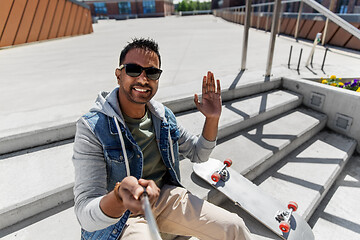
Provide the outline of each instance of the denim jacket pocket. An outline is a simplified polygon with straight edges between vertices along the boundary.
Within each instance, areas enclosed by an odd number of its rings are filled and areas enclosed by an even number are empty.
[[[121,149],[117,149],[109,148],[105,150],[105,157],[107,164],[106,163],[107,171],[107,175],[108,191],[112,190],[117,182],[122,180],[122,179],[126,177],[126,169],[125,160]],[[129,160],[133,157],[134,153],[128,152],[127,153]]]

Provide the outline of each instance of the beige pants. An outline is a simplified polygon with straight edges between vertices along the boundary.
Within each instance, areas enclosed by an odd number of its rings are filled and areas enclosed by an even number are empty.
[[[195,196],[190,193],[184,188],[166,185],[161,190],[160,197],[153,207],[153,212],[159,228],[160,232],[186,236],[193,236],[203,240],[246,240],[251,239],[251,234],[241,218],[237,215],[227,211]],[[131,216],[128,220],[121,237],[122,240],[150,240],[150,234],[147,223],[143,216]]]

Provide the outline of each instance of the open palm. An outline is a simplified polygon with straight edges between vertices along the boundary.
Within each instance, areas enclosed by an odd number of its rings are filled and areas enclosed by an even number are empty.
[[[221,92],[220,81],[216,79],[216,87],[215,84],[214,74],[213,73],[209,71],[206,76],[203,77],[202,90],[202,97],[201,102],[199,102],[199,98],[197,94],[195,94],[194,99],[194,101],[198,110],[207,118],[220,118],[221,112],[221,107],[222,103],[221,98]]]

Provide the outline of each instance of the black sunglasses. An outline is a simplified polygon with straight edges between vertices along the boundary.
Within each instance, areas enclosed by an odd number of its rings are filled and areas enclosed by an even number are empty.
[[[137,64],[129,63],[131,64],[123,64],[117,69],[121,70],[124,68],[127,75],[133,77],[139,77],[144,70],[146,75],[150,80],[157,80],[159,79],[162,72],[162,70],[154,67],[143,67]]]

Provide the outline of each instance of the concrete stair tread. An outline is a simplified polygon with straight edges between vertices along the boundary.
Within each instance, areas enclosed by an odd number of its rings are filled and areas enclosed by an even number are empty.
[[[51,240],[70,239],[80,239],[81,231],[80,225],[78,223],[76,217],[74,213],[74,209],[75,208],[71,207],[64,210],[57,212],[48,214],[51,216],[42,217],[41,214],[33,219],[29,219],[24,221],[19,224],[12,226],[6,229],[0,234],[0,238],[4,240],[23,239]]]
[[[211,157],[221,160],[227,158],[231,158],[233,162],[232,168],[244,175],[251,180],[270,167],[284,155],[283,150],[285,149],[287,153],[300,144],[305,141],[318,132],[323,128],[326,122],[326,115],[309,109],[300,108],[291,111],[273,119],[266,121],[248,129],[236,133],[218,144],[211,155]],[[217,202],[216,197],[218,196],[214,190],[192,172],[192,164],[189,160],[185,159],[180,163],[183,185],[199,197],[208,199]],[[237,146],[247,146],[245,147],[235,147]],[[302,137],[302,140],[297,140]]]
[[[74,172],[71,160],[72,152],[72,143],[70,140],[35,148],[31,150],[25,150],[6,155],[2,155],[3,161],[0,162],[0,167],[9,170],[0,177],[3,182],[9,182],[11,178],[15,182],[8,186],[4,186],[2,190],[9,193],[8,197],[0,200],[0,215],[7,221],[0,221],[0,227],[2,228],[39,212],[45,208],[51,208],[64,201],[69,201],[72,197],[72,189],[74,182]],[[301,99],[298,95],[285,91],[277,90],[241,100],[226,102],[223,113],[225,113],[222,123],[230,128],[239,122],[239,110],[243,113],[242,119],[250,119],[274,108],[284,108],[284,105],[289,104],[286,108],[292,107],[293,104],[299,104]],[[179,117],[182,119],[193,119],[192,112]],[[191,128],[194,124],[189,121],[184,121],[184,127]],[[14,185],[19,186],[16,192],[9,188]],[[233,110],[227,110],[230,106]],[[198,116],[203,114],[197,112]],[[237,111],[235,114],[234,109]]]
[[[349,160],[344,169],[339,176],[309,221],[310,226],[312,226],[316,239],[360,239],[360,219],[356,213],[360,213],[360,206],[358,202],[360,198],[360,155],[353,155]]]
[[[72,190],[74,179],[74,172],[73,165],[71,161],[72,153],[72,141],[63,141],[58,143],[29,150],[1,156],[0,169],[6,169],[0,176],[0,182],[9,184],[2,184],[1,188],[1,192],[7,193],[6,196],[0,199],[0,229],[10,225],[20,220],[31,216],[48,208],[51,208],[64,201],[68,201],[73,198]]]
[[[56,210],[52,213],[48,213],[54,210],[52,210],[42,213],[35,217],[28,219],[5,229],[0,233],[0,237],[2,240],[25,239],[32,239],[35,237],[39,240],[46,240],[50,239],[54,240],[73,239],[80,239],[81,232],[81,228],[76,219],[74,212],[74,207],[71,206],[61,210]],[[261,240],[266,240],[279,239],[276,235],[269,230],[256,220],[229,201],[225,201],[219,206],[237,214],[245,220],[247,226],[252,234],[254,239]],[[186,237],[177,236],[166,234],[162,234],[162,240],[199,240],[194,236],[189,239]],[[63,205],[69,205],[67,202]]]
[[[90,100],[78,99],[68,104],[61,104],[61,106],[47,106],[23,112],[17,112],[5,115],[1,122],[5,123],[0,128],[0,155],[46,144],[64,140],[74,137],[76,120],[83,114],[87,112],[91,107],[93,99],[96,95],[95,91],[93,96]],[[235,87],[222,90],[222,96],[224,102],[235,98],[238,98],[278,88],[281,84],[281,79],[277,78],[267,82],[259,79],[247,82],[241,82]],[[175,113],[186,111],[196,108],[193,99],[193,95],[188,93],[181,93],[178,95],[169,95],[168,90],[162,89],[166,93],[162,98],[160,93],[157,94],[155,99],[161,102]],[[27,121],[22,121],[25,113]],[[187,90],[193,88],[188,86]]]
[[[352,155],[356,147],[356,141],[338,134],[326,131],[323,131],[304,144],[260,176],[254,182],[260,186],[264,191],[277,198],[285,204],[291,201],[296,201],[299,206],[298,213],[308,220],[341,171],[351,155]]]
[[[231,101],[223,102],[222,111],[219,123],[219,130],[218,137],[219,139],[228,135],[236,131],[238,131],[256,123],[267,119],[271,117],[286,111],[292,109],[301,104],[302,97],[292,92],[280,90],[275,90],[243,98],[236,99]],[[203,125],[205,118],[199,111],[195,110],[177,114],[177,118],[178,122],[191,132],[197,135],[201,134]],[[245,121],[250,120],[252,121]]]

